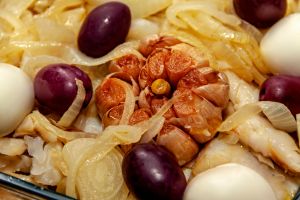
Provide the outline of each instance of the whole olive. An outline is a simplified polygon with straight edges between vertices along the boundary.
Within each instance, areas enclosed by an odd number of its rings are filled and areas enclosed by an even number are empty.
[[[35,77],[34,81],[34,85],[35,97],[39,104],[52,112],[62,115],[70,106],[73,102],[76,96],[78,89],[76,83],[76,79],[82,80],[85,90],[86,94],[84,102],[82,107],[86,107],[89,103],[92,97],[93,93],[92,83],[88,75],[83,71],[77,67],[71,65],[60,63],[55,64],[51,64],[46,66],[39,71]]]
[[[250,23],[259,28],[268,28],[284,16],[286,11],[287,5],[287,0],[235,0],[233,1],[235,10],[238,16]]]
[[[78,47],[80,51],[89,56],[97,58],[102,56],[106,54],[113,49],[118,45],[124,42],[129,30],[131,22],[131,16],[130,9],[125,4],[118,2],[110,2],[101,5],[97,7],[89,13],[82,25],[78,37]]]
[[[138,144],[130,151],[125,155],[122,166],[123,176],[127,185],[130,190],[138,199],[143,200],[182,200],[183,196],[187,183],[184,175],[182,170],[178,164],[176,158],[167,150],[163,146],[159,146],[154,144]]]
[[[271,77],[264,82],[260,90],[260,100],[263,101],[273,101],[282,103],[287,106],[294,115],[300,113],[300,77],[296,76],[284,75],[277,75]]]

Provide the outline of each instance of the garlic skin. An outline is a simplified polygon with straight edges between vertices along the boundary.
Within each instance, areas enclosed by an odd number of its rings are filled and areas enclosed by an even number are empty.
[[[299,38],[300,32],[300,13],[296,13],[285,17],[278,22],[270,28],[263,38],[260,45],[260,50],[265,62],[269,66],[271,71],[275,74],[284,74],[289,75],[300,76],[300,58],[299,54],[300,50],[300,42]]]
[[[20,69],[10,64],[0,63],[0,123],[0,137],[7,135],[14,131],[18,125],[26,116],[28,114],[31,112],[34,105],[34,92],[32,80],[28,76],[27,74]]]

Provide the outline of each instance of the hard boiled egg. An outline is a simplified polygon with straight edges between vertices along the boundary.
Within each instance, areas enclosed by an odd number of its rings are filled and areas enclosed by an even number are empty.
[[[275,195],[271,187],[265,179],[256,172],[249,168],[242,165],[233,163],[221,165],[203,172],[194,177],[188,185],[185,191],[184,200],[276,200]]]
[[[266,63],[270,68],[273,73],[278,74],[284,74],[291,75],[300,76],[300,23],[300,13],[296,13],[288,16],[282,19],[270,28],[263,38],[260,45],[262,55]]]
[[[12,65],[0,63],[0,136],[4,136],[14,131],[14,130],[18,125],[25,117],[26,115],[30,113],[33,107],[34,103],[34,92],[32,80],[20,69]]]

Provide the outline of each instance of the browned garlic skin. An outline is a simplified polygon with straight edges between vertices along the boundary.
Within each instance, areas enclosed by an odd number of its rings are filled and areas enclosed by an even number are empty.
[[[128,55],[126,55],[118,59],[111,62],[109,66],[109,70],[111,73],[115,73],[115,72],[119,73],[119,77],[126,80],[130,80],[130,76],[131,77],[135,80],[139,80],[138,79],[140,72],[141,69],[144,64],[144,60],[140,58],[139,59],[136,55],[130,54]]]
[[[142,41],[140,46],[139,49],[143,56],[148,57],[154,50],[159,48],[163,48],[176,45],[177,44],[182,43],[181,41],[173,37],[165,36],[154,35]]]
[[[165,125],[159,134],[156,140],[157,144],[165,146],[168,150],[174,154],[178,161],[179,165],[183,165],[187,163],[192,160],[196,156],[199,151],[199,147],[197,143],[187,134],[184,131],[177,127],[173,125]]]
[[[114,107],[119,105],[125,101],[125,92],[122,86],[116,80],[116,78],[109,78],[105,80],[104,80],[102,84],[96,88],[95,96],[95,100],[98,111],[100,117],[103,117],[106,112]]]

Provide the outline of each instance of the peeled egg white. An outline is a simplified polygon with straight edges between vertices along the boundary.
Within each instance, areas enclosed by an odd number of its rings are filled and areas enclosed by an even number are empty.
[[[184,196],[184,200],[276,200],[275,195],[271,187],[267,181],[261,176],[256,172],[249,168],[242,165],[233,163],[229,163],[212,168],[199,174],[191,180],[186,189]]]
[[[270,68],[273,73],[278,74],[284,74],[291,75],[300,76],[300,23],[300,13],[296,13],[283,18],[278,22],[270,28],[263,38],[260,45],[261,53],[266,63]]]
[[[0,136],[4,136],[14,131],[14,130],[18,125],[25,117],[26,115],[30,113],[33,107],[34,103],[34,92],[32,80],[21,70],[15,66],[3,63],[0,63]]]

